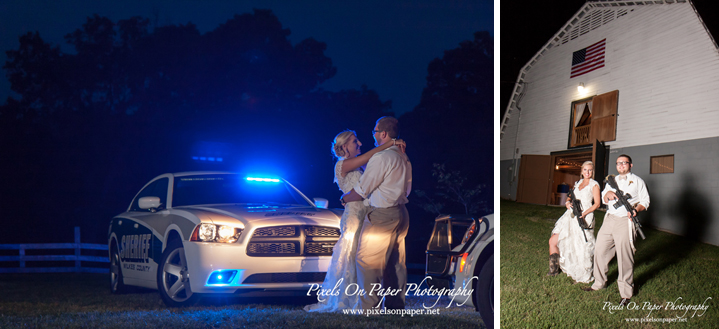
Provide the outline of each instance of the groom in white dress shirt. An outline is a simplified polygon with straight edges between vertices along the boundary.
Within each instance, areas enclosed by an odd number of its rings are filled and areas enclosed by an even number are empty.
[[[408,201],[407,197],[411,189],[412,174],[411,165],[406,155],[398,147],[393,146],[374,155],[369,161],[366,169],[359,182],[353,190],[343,195],[341,201],[347,202],[364,200],[365,205],[372,207],[364,221],[356,255],[357,271],[357,280],[360,289],[364,290],[365,294],[360,296],[360,306],[364,309],[379,307],[383,301],[386,308],[402,310],[405,306],[405,295],[407,276],[404,241],[409,228],[409,217],[405,205]],[[391,143],[399,136],[398,120],[393,117],[383,117],[378,119],[373,131],[376,146]]]

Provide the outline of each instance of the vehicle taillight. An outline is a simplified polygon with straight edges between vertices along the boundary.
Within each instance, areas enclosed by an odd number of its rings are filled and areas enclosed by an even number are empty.
[[[468,255],[468,253],[463,253],[462,256],[459,267],[459,271],[460,273],[464,271],[463,270],[466,264],[466,259]]]

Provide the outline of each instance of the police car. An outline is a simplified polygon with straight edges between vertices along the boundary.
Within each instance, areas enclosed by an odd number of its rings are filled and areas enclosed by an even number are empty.
[[[441,215],[435,219],[435,225],[426,252],[426,273],[430,278],[428,285],[434,286],[438,289],[445,288],[461,289],[472,293],[465,295],[472,298],[456,298],[455,302],[475,307],[488,328],[493,328],[494,306],[494,243],[493,226],[494,216],[492,214],[482,217],[477,217],[466,215]]]
[[[108,237],[111,293],[125,293],[129,285],[157,289],[166,305],[175,307],[194,304],[203,294],[226,294],[235,296],[306,295],[312,283],[322,283],[331,258],[332,250],[340,235],[338,214],[327,209],[327,199],[309,199],[288,182],[280,178],[250,177],[224,172],[187,172],[161,175],[148,182],[135,197],[125,212],[116,216],[111,220]]]

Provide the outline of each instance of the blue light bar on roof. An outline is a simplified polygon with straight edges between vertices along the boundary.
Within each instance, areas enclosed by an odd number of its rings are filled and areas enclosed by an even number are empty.
[[[280,182],[280,180],[279,179],[269,178],[260,178],[252,177],[248,177],[245,179],[249,181],[266,182]]]
[[[223,160],[223,158],[219,157],[203,157],[193,156],[192,158],[193,160],[206,161],[211,161],[222,162]]]

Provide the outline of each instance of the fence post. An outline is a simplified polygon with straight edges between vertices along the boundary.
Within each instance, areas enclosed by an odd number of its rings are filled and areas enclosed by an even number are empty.
[[[76,272],[80,272],[81,268],[81,264],[80,260],[81,252],[80,231],[80,227],[74,227],[74,231],[75,253],[75,258],[76,256],[75,265],[75,270]]]

